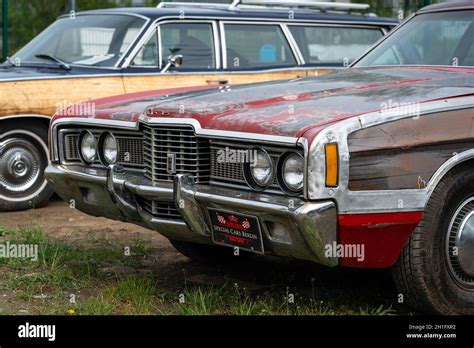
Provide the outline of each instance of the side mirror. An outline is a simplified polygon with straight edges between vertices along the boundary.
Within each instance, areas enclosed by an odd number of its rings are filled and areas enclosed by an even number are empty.
[[[183,55],[179,54],[174,54],[176,55],[171,55],[168,57],[168,61],[166,65],[161,71],[162,73],[166,72],[172,67],[174,68],[179,67],[183,65]]]

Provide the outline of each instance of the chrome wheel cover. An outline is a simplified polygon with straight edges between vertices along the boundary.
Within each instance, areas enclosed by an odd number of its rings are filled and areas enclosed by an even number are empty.
[[[448,231],[446,244],[447,258],[451,275],[460,286],[474,290],[474,197],[470,197],[460,205],[452,217]]]
[[[41,166],[42,154],[34,144],[23,138],[10,138],[3,143],[0,149],[0,193],[9,196],[17,196],[31,189],[37,183],[41,173]]]

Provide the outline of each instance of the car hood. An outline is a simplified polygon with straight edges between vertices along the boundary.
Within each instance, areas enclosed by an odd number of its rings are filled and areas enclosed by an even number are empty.
[[[418,103],[474,93],[474,69],[421,67],[411,68],[398,68],[380,68],[346,69],[333,74],[316,77],[232,87],[224,87],[170,95],[154,96],[150,94],[141,99],[123,97],[109,98],[98,102],[94,117],[101,118],[137,121],[140,114],[145,113],[148,117],[167,118],[192,118],[198,120],[201,126],[207,129],[226,130],[284,136],[299,137],[307,130],[313,127],[327,125],[348,118],[379,110],[395,103]]]

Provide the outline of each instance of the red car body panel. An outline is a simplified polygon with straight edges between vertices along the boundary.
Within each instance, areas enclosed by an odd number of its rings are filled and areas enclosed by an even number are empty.
[[[419,223],[422,217],[422,212],[399,212],[395,213],[357,214],[338,214],[339,240],[340,245],[365,245],[364,260],[357,260],[356,258],[340,257],[340,264],[343,266],[365,268],[386,268],[394,265],[412,232]]]

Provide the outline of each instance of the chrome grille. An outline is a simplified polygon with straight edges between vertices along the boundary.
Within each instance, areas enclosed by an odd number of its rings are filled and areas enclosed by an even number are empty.
[[[64,138],[65,140],[65,154],[66,160],[79,160],[79,154],[77,146],[78,136],[77,134],[66,134]]]
[[[118,147],[119,147],[118,162],[124,164],[128,163],[133,164],[139,164],[143,165],[143,139],[139,138],[129,137],[117,137]]]
[[[240,183],[245,183],[244,175],[243,171],[243,167],[241,163],[230,163],[218,161],[218,152],[223,148],[218,146],[211,146],[211,180],[222,180]]]
[[[144,152],[145,176],[154,183],[159,182],[173,182],[175,174],[181,174],[188,173],[194,176],[197,183],[205,183],[209,182],[210,168],[210,157],[209,140],[200,138],[195,135],[194,130],[191,126],[183,126],[179,125],[165,126],[161,125],[152,127],[144,126],[143,130],[144,136]],[[174,166],[170,164],[170,159],[174,162]]]
[[[248,186],[244,177],[243,164],[241,163],[218,161],[218,155],[219,151],[225,151],[225,149],[233,150],[252,149],[248,145],[241,143],[243,144],[230,143],[218,141],[211,141],[211,170],[210,177],[211,183],[232,184],[243,185],[247,188]],[[274,164],[275,169],[281,154],[286,150],[280,149],[270,149],[266,148]],[[276,189],[280,189],[278,182],[276,175],[270,188]]]
[[[157,218],[177,220],[181,220],[182,218],[179,212],[176,208],[173,203],[168,202],[164,202],[152,200],[142,199],[141,205],[145,211]]]

